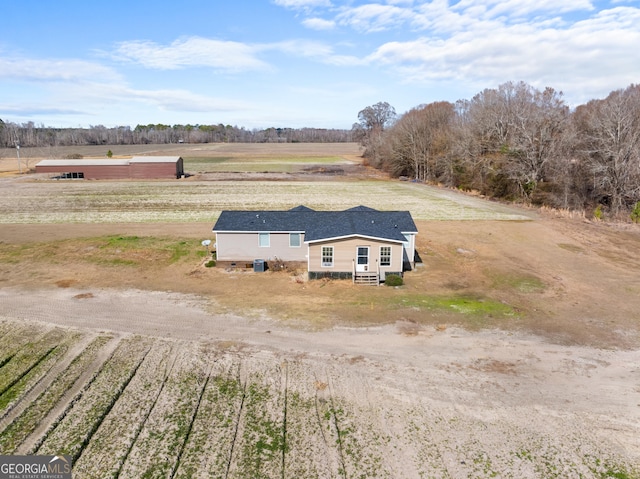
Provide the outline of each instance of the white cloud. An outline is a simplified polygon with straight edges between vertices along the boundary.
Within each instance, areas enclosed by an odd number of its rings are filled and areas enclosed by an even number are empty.
[[[273,0],[276,5],[288,8],[301,9],[306,9],[316,7],[330,7],[331,5],[330,0]]]
[[[463,12],[477,16],[480,11],[484,11],[484,18],[495,18],[503,16],[507,18],[521,18],[536,13],[540,13],[544,12],[547,15],[552,15],[577,11],[592,11],[594,8],[590,0],[565,0],[561,1],[553,0],[538,0],[534,1],[528,0],[462,0],[453,7],[456,11]]]
[[[17,116],[32,116],[55,115],[72,115],[87,114],[88,112],[82,110],[61,108],[57,105],[50,106],[41,104],[30,104],[26,103],[16,104],[0,104],[0,110],[5,114],[9,114]]]
[[[345,9],[336,16],[336,21],[341,25],[349,26],[360,32],[374,32],[386,30],[400,25],[412,18],[413,14],[412,10],[407,8],[402,8],[391,5],[372,4],[368,4],[352,8]]]
[[[121,96],[123,100],[132,101],[142,101],[153,105],[163,110],[186,112],[226,112],[230,111],[249,110],[251,105],[243,102],[201,95],[185,90],[176,89],[146,90],[124,89]]]
[[[269,50],[276,50],[297,56],[311,58],[325,58],[333,54],[333,50],[332,47],[325,43],[298,39],[299,40],[293,40],[262,45],[260,49]]]
[[[330,20],[326,20],[319,18],[310,18],[302,21],[302,24],[306,27],[310,29],[317,30],[330,30],[334,29],[336,25],[335,21]]]
[[[384,2],[371,2],[360,5],[349,4],[345,6],[330,8],[325,13],[335,12],[334,19],[312,17],[303,19],[302,23],[309,28],[326,29],[334,24],[350,27],[359,32],[369,33],[389,30],[407,25],[419,30],[455,31],[477,23],[498,21],[502,23],[529,23],[535,15],[544,17],[548,23],[553,16],[577,12],[590,12],[595,10],[591,0],[565,0],[561,2],[554,0],[462,0],[453,4],[448,0],[434,0],[427,2],[415,2],[411,0],[388,0]],[[301,10],[308,14],[313,11],[313,7],[330,7],[329,2],[309,0],[276,0],[275,4]]]
[[[412,26],[417,30],[424,30],[429,31],[432,35],[436,34],[447,34],[452,32],[467,31],[471,29],[484,28],[490,28],[495,22],[481,19],[485,11],[484,7],[480,6],[473,7],[474,11],[467,10],[463,12],[459,12],[450,7],[447,0],[435,0],[432,2],[421,5],[415,10],[415,14],[411,20]]]
[[[336,54],[333,46],[323,42],[319,42],[300,39],[292,40],[268,44],[261,45],[255,48],[260,51],[275,51],[298,57],[311,59],[326,64],[334,65],[338,66],[343,65],[365,65],[366,61],[354,56]]]
[[[405,82],[430,83],[444,80],[465,82],[483,85],[497,85],[508,80],[523,80],[540,87],[550,86],[566,92],[573,91],[587,99],[600,95],[604,89],[616,89],[637,81],[637,67],[640,63],[640,54],[637,47],[640,43],[640,9],[620,7],[598,13],[592,18],[576,23],[568,28],[542,28],[535,24],[501,25],[494,22],[485,30],[486,24],[480,23],[467,30],[460,31],[447,38],[423,37],[408,42],[389,42],[379,47],[366,60],[396,72]],[[607,72],[617,72],[613,76]]]
[[[190,37],[176,40],[169,45],[163,46],[151,41],[135,41],[119,43],[113,57],[118,59],[131,61],[152,69],[169,70],[180,69],[186,67],[206,67],[233,72],[267,69],[268,65],[256,57],[256,50],[254,46],[232,41],[223,41],[197,37]]]
[[[25,58],[0,58],[0,78],[4,78],[40,82],[62,81],[69,82],[79,82],[95,80],[107,81],[121,81],[120,75],[110,68],[91,62],[73,59],[46,60]]]

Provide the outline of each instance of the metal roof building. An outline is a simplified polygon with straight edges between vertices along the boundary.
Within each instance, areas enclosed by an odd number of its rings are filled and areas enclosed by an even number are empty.
[[[46,173],[63,178],[106,179],[146,179],[179,178],[184,175],[183,159],[181,157],[149,156],[144,157],[140,156],[127,159],[106,159],[102,158],[72,159],[45,159],[35,165],[36,173]]]

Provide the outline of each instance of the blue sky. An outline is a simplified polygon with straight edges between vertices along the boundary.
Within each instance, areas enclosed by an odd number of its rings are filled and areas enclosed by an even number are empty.
[[[423,103],[468,99],[485,88],[494,88],[507,81],[524,81],[540,89],[549,86],[561,91],[571,107],[607,95],[610,91],[640,82],[640,0],[591,1],[587,0],[432,0],[340,1],[334,0],[190,1],[138,0],[99,2],[68,0],[22,0],[3,3],[0,15],[0,120],[21,123],[31,121],[49,126],[66,127],[98,125],[113,126],[155,123],[176,124],[229,124],[247,128],[286,127],[350,128],[363,107],[387,100],[400,114]]]

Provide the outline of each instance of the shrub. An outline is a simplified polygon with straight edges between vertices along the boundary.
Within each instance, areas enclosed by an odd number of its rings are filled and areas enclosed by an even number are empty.
[[[635,205],[631,213],[631,218],[634,223],[640,223],[640,201],[638,201]]]
[[[71,153],[67,155],[66,154],[65,159],[83,159],[83,155],[78,153]]]
[[[603,218],[604,214],[602,207],[603,206],[599,204],[595,209],[593,213],[594,218],[598,220],[600,220]]]
[[[389,274],[385,276],[385,285],[388,286],[399,286],[403,285],[403,281],[402,277],[396,274]]]
[[[206,264],[205,262],[205,267],[209,268],[211,267],[215,267],[216,265],[216,261],[214,260],[209,260]]]

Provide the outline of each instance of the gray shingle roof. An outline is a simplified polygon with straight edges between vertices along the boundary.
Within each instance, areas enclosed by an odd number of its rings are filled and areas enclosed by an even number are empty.
[[[287,211],[234,211],[226,210],[222,212],[213,229],[214,232],[305,232],[305,242],[312,242],[335,238],[354,236],[363,236],[386,239],[396,241],[405,241],[404,233],[417,233],[417,229],[409,211],[380,211],[361,206],[343,211],[316,211],[303,206],[299,206]]]

